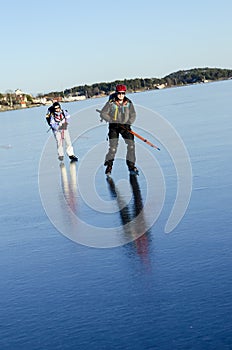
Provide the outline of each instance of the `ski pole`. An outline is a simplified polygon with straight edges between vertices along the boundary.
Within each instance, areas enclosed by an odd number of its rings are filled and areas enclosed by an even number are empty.
[[[121,124],[122,128],[123,128],[128,131],[128,132],[132,134],[143,141],[144,142],[148,144],[150,146],[160,151],[160,148],[155,145],[148,140],[143,137],[137,133],[131,130],[129,130],[125,127],[122,125]]]
[[[144,142],[148,144],[150,146],[160,151],[160,148],[155,145],[148,140],[143,137],[137,133],[131,130],[128,130],[125,126],[121,125],[122,127],[123,128],[128,131],[128,132],[132,134],[143,141]],[[101,113],[101,110],[97,109],[95,110],[100,113]]]

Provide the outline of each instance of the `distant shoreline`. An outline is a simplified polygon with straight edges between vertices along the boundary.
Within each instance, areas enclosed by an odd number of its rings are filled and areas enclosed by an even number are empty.
[[[138,93],[150,91],[161,90],[165,90],[171,88],[176,88],[195,85],[213,83],[225,81],[232,80],[232,78],[223,78],[221,79],[214,80],[210,80],[199,82],[193,83],[181,84],[166,86],[157,87],[144,89],[138,89],[134,91],[132,91],[128,90],[128,94]],[[50,101],[45,104],[43,103],[32,103],[28,105],[22,107],[21,105],[16,105],[12,107],[3,105],[0,105],[0,112],[5,112],[9,111],[22,110],[26,109],[39,107],[44,106],[50,106],[52,103],[52,98]],[[61,103],[79,102],[85,100],[100,98],[101,98],[109,96],[105,94],[100,94],[80,100],[74,100],[72,101],[64,99],[59,97],[59,101]],[[53,101],[58,99],[58,97],[54,97]]]

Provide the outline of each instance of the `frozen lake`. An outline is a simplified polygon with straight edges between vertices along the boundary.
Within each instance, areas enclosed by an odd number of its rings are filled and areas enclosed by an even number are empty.
[[[122,138],[112,174],[112,182],[105,179],[103,161],[108,148],[106,123],[100,123],[96,108],[100,108],[107,102],[105,98],[62,104],[71,113],[70,131],[78,163],[69,163],[67,158],[61,167],[57,159],[54,137],[46,132],[48,128],[44,118],[47,107],[43,107],[1,113],[2,129],[0,144],[1,166],[1,212],[0,258],[1,272],[0,301],[0,349],[6,350],[17,349],[79,349],[83,350],[114,349],[132,350],[209,349],[231,349],[232,295],[231,254],[232,247],[231,226],[231,195],[232,191],[231,174],[232,170],[231,153],[232,140],[231,97],[232,80],[135,94],[130,95],[137,112],[137,119],[133,129],[159,147],[159,152],[136,138],[137,165],[141,173],[138,178],[129,177],[124,159],[126,150]]]

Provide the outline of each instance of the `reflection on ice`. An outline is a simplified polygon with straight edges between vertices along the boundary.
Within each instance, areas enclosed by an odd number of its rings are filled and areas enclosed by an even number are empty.
[[[121,218],[122,226],[125,235],[129,238],[133,237],[135,239],[145,233],[147,230],[146,224],[143,211],[143,206],[141,194],[139,186],[137,179],[137,176],[131,175],[130,178],[130,182],[133,194],[133,198],[134,200],[132,206],[131,206],[124,201],[124,198],[115,184],[113,179],[109,176],[107,179],[111,193],[113,198],[116,198],[119,210],[120,218]]]
[[[124,233],[127,237],[134,237],[134,242],[132,243],[136,250],[136,254],[139,256],[146,266],[150,268],[149,255],[148,248],[149,250],[149,225],[147,225],[145,216],[143,210],[143,201],[141,192],[137,176],[130,175],[130,184],[132,189],[133,195],[133,201],[127,204],[124,199],[123,196],[111,177],[108,177],[107,179],[112,197],[116,198],[119,210],[120,217],[123,225]]]
[[[69,178],[67,170],[65,163],[61,162],[60,164],[61,176],[61,180],[64,196],[69,206],[75,214],[76,208],[77,187],[76,174],[76,162],[70,162],[69,168],[70,178],[69,180]]]

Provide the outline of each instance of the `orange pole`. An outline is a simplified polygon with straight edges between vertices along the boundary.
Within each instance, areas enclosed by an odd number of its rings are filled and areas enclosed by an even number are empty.
[[[151,146],[152,147],[160,151],[160,148],[153,144],[149,141],[137,133],[131,130],[126,129],[123,125],[122,127],[135,136],[140,139],[144,142]]]
[[[122,127],[129,132],[135,136],[140,139],[144,142],[151,146],[152,147],[160,151],[160,148],[153,144],[149,141],[137,133],[131,130],[129,130],[126,128],[121,124]],[[95,110],[100,113],[101,113],[101,110],[97,109]]]

